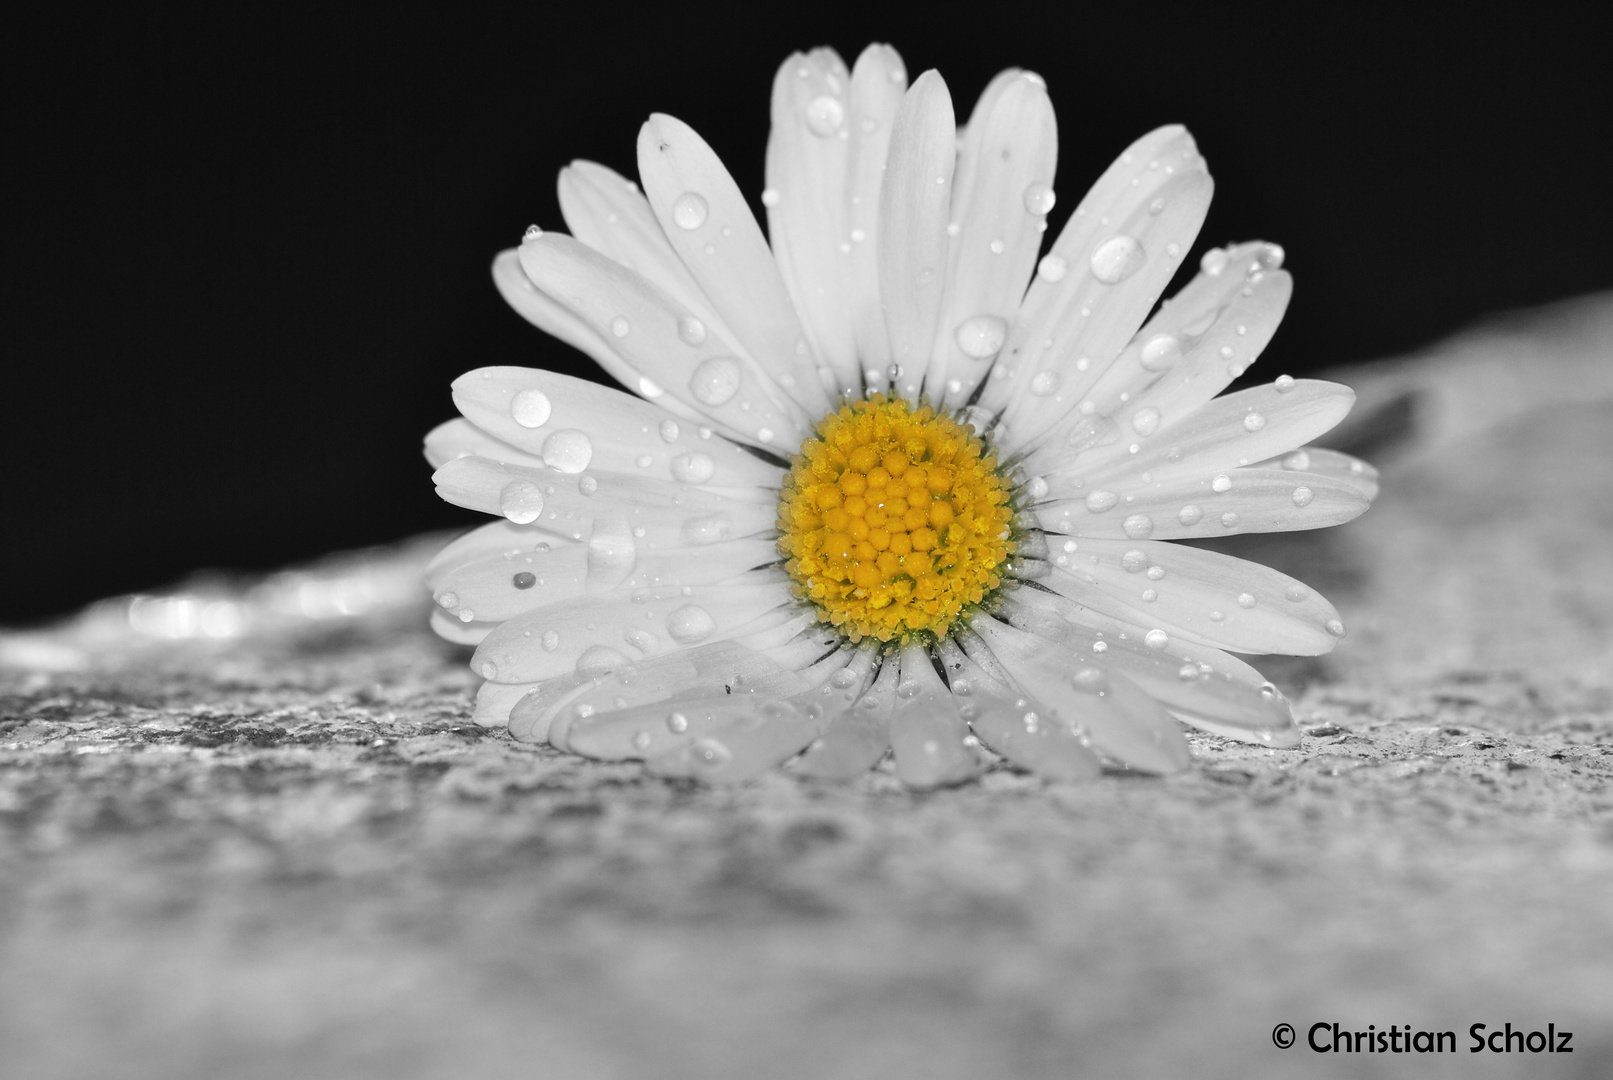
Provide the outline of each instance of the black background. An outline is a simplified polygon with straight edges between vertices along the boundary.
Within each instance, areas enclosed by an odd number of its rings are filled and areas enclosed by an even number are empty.
[[[1590,26],[1534,6],[1494,18],[1410,8],[1324,20],[1246,5],[1207,5],[1185,18],[1153,5],[982,4],[965,23],[915,5],[901,18],[867,6],[707,7],[532,4],[516,19],[342,15],[66,18],[51,27],[12,28],[9,236],[2,423],[7,473],[0,519],[1,623],[29,622],[110,593],[158,586],[197,568],[261,569],[474,518],[435,499],[418,446],[426,429],[453,414],[446,386],[461,370],[496,362],[578,369],[576,357],[505,310],[488,277],[489,260],[531,223],[560,227],[553,177],[573,157],[591,158],[632,174],[637,127],[652,109],[688,120],[713,144],[753,200],[760,193],[772,72],[792,49],[833,44],[849,62],[869,39],[895,43],[912,73],[939,66],[963,115],[995,70],[1017,64],[1045,75],[1061,121],[1057,228],[1093,178],[1132,138],[1165,121],[1187,122],[1217,177],[1217,197],[1198,247],[1258,237],[1282,242],[1298,282],[1295,302],[1261,369],[1267,376],[1411,351],[1488,313],[1610,286],[1612,94],[1604,40]]]

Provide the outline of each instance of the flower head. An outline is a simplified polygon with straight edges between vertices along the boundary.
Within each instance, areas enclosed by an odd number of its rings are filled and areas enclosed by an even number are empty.
[[[1140,138],[1101,176],[1044,255],[1045,217],[1054,204],[1055,122],[1043,81],[1013,69],[993,80],[960,130],[943,80],[931,71],[909,85],[896,52],[871,45],[849,73],[831,50],[790,57],[775,79],[767,169],[768,238],[712,149],[686,124],[657,114],[638,137],[640,187],[599,165],[577,161],[559,179],[569,236],[535,229],[493,264],[500,291],[530,321],[590,355],[634,395],[540,369],[488,368],[466,374],[453,387],[462,416],[427,436],[441,496],[502,518],[452,543],[430,567],[440,633],[477,646],[478,721],[601,759],[643,758],[656,773],[740,780],[785,761],[809,776],[855,776],[894,749],[897,773],[913,787],[959,781],[983,768],[982,745],[1022,766],[1064,779],[1090,775],[1105,761],[1165,772],[1188,762],[1178,722],[1279,747],[1298,741],[1286,701],[1235,653],[1325,653],[1344,632],[1332,606],[1298,582],[1257,564],[1170,541],[1340,524],[1363,511],[1375,493],[1374,472],[1357,460],[1305,445],[1343,418],[1354,398],[1345,386],[1287,378],[1222,396],[1271,338],[1291,293],[1280,247],[1256,241],[1208,252],[1195,279],[1149,316],[1201,227],[1213,185],[1190,135],[1174,126]]]

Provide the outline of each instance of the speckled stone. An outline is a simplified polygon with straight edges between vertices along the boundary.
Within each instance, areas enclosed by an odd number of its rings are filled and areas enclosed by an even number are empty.
[[[225,648],[173,648],[83,672],[0,671],[0,1077],[536,1077],[1613,1076],[1613,407],[1582,402],[1518,416],[1387,469],[1380,505],[1343,530],[1252,541],[1243,550],[1307,578],[1337,600],[1353,633],[1331,658],[1268,664],[1310,732],[1296,751],[1271,751],[1194,735],[1195,769],[1163,780],[1114,773],[1086,786],[1053,785],[1003,766],[969,787],[914,796],[886,770],[840,787],[779,774],[731,791],[646,779],[635,764],[596,764],[474,727],[465,654],[430,637],[416,613],[391,614],[318,636],[276,634]],[[1422,1056],[1315,1054],[1303,1042],[1315,1021],[1457,1031],[1460,1053]],[[1574,1031],[1572,1056],[1468,1054],[1472,1023]],[[1270,1033],[1280,1021],[1299,1027],[1299,1046],[1278,1050]]]

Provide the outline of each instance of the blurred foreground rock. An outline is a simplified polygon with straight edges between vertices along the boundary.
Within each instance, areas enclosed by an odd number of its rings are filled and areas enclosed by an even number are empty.
[[[1004,768],[968,788],[911,796],[888,773],[833,787],[779,775],[733,791],[647,781],[636,766],[593,764],[473,727],[464,654],[431,638],[416,606],[378,603],[369,614],[128,650],[114,633],[0,638],[0,1077],[767,1077],[1613,1075],[1613,405],[1585,372],[1613,372],[1613,304],[1596,300],[1455,342],[1420,362],[1364,371],[1363,401],[1392,413],[1395,400],[1441,401],[1471,373],[1531,364],[1543,387],[1573,377],[1588,391],[1530,402],[1518,394],[1478,427],[1425,426],[1385,452],[1385,494],[1365,519],[1330,533],[1254,539],[1239,550],[1309,579],[1337,601],[1353,634],[1331,658],[1269,663],[1311,733],[1297,751],[1271,751],[1195,736],[1197,769],[1165,780],[1113,775],[1084,787],[1053,785]],[[1314,1054],[1304,1040],[1314,1021],[1457,1032],[1456,1055]],[[1469,1025],[1574,1031],[1572,1056],[1469,1054]],[[382,558],[378,580],[396,581],[419,555]],[[1299,1028],[1299,1045],[1278,1050],[1270,1033],[1282,1021]]]

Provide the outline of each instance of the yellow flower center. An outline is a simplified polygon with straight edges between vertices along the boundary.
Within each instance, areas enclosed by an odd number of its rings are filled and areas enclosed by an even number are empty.
[[[886,642],[918,631],[943,636],[966,608],[979,603],[1001,584],[1000,567],[1016,548],[1011,536],[1010,488],[971,426],[877,393],[826,416],[802,446],[780,491],[778,547],[793,579],[795,596],[815,604],[820,619],[839,628],[855,642],[870,636]]]

